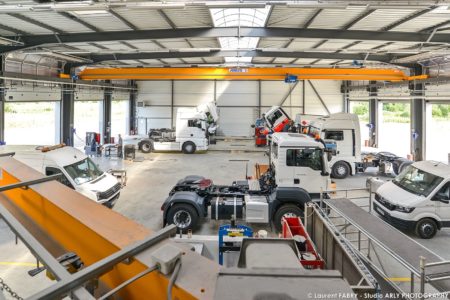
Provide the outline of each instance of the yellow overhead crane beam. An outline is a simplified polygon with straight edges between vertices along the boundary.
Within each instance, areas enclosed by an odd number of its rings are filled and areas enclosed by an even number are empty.
[[[0,203],[23,224],[33,235],[55,257],[67,252],[75,252],[87,267],[111,255],[117,251],[142,240],[149,236],[152,232],[148,229],[128,219],[114,211],[98,204],[56,181],[50,181],[33,185],[28,188],[17,188],[6,191],[0,193]],[[173,290],[174,299],[192,300],[197,299],[212,299],[214,294],[219,265],[193,252],[189,248],[184,247],[182,267]],[[166,299],[167,295],[168,278],[159,272],[153,272],[126,286],[117,293],[123,299]],[[142,253],[135,256],[130,263],[119,263],[99,278],[101,285],[111,289],[150,267],[152,263],[149,255]],[[43,177],[43,175],[12,158],[0,157],[0,187],[22,182],[35,180]],[[148,249],[156,249],[163,244],[172,242],[166,240]],[[176,247],[183,248],[178,243]]]
[[[181,68],[174,68],[85,68],[79,75],[80,79],[85,80],[284,80],[287,74],[297,76],[299,80],[312,80],[316,79],[335,80],[358,80],[401,81],[423,79],[429,78],[427,75],[413,76],[407,76],[403,71],[395,69],[342,68],[249,68],[241,67],[219,68],[205,68],[201,67]]]

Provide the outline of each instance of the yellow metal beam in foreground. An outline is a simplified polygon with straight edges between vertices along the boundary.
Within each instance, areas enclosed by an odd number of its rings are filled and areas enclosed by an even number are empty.
[[[0,193],[0,205],[4,205],[23,225],[27,224],[31,233],[43,232],[42,236],[34,236],[55,256],[60,255],[61,247],[65,252],[71,251],[77,253],[87,266],[96,262],[131,244],[143,239],[151,234],[150,230],[105,207],[100,205],[59,183],[55,181],[33,185],[30,189],[16,189]],[[187,299],[213,299],[214,291],[219,265],[191,251],[186,247],[182,260],[182,267],[173,291],[173,298],[182,300]],[[153,272],[131,284],[119,292],[122,299],[166,299],[168,279],[158,272]],[[147,252],[137,255],[131,264],[120,263],[99,279],[109,288],[114,287],[148,268],[152,264],[149,253],[170,241],[165,241],[153,247]],[[0,186],[41,178],[43,175],[33,170],[12,158],[0,158]],[[54,243],[54,249],[49,249],[52,243]],[[176,247],[184,247],[176,243]],[[150,199],[155,202],[159,199]]]
[[[230,80],[284,80],[286,74],[295,75],[301,80],[306,79],[349,80],[369,80],[392,81],[398,81],[418,79],[426,79],[427,75],[408,77],[403,71],[395,69],[339,68],[200,68],[194,68],[88,68],[83,70],[79,75],[82,80],[112,80],[116,79],[129,80]]]

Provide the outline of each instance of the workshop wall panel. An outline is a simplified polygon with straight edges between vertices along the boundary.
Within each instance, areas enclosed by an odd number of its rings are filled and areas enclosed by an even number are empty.
[[[257,117],[258,111],[256,108],[248,107],[219,107],[219,116],[220,114],[219,122],[218,135],[225,136],[252,136],[253,127],[252,129],[251,126],[254,122]]]
[[[214,81],[191,81],[174,81],[174,106],[183,107],[196,106],[205,103],[214,101]]]
[[[258,106],[259,99],[259,88],[258,81],[216,81],[216,97],[218,106]]]
[[[312,85],[313,85],[320,96],[331,113],[344,112],[344,103],[343,96],[340,90],[341,85],[342,81],[326,80],[311,80]],[[305,83],[305,114],[320,115],[325,115],[327,114],[326,110],[314,90],[308,82]]]
[[[172,97],[172,82],[169,80],[165,81],[137,81],[138,88],[137,101],[140,102],[144,102],[146,106],[163,105],[171,105]]]
[[[149,129],[158,128],[171,128],[171,107],[142,107],[137,110],[138,128],[138,134],[147,134]]]

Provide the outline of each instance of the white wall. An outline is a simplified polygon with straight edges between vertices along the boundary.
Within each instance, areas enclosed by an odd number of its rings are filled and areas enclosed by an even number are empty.
[[[151,128],[171,127],[172,117],[176,115],[176,110],[180,107],[192,107],[215,100],[218,106],[220,119],[218,134],[226,136],[251,136],[253,131],[250,127],[258,116],[268,110],[271,106],[278,105],[283,102],[283,106],[293,119],[297,113],[303,113],[303,81],[296,84],[288,84],[281,81],[220,81],[192,80],[190,81],[138,81],[138,88],[137,101],[145,103],[145,107],[139,107],[137,111],[139,133],[144,134]],[[341,81],[321,80],[314,80],[313,83],[331,112],[343,112],[343,97],[340,91]],[[310,85],[305,82],[305,114],[325,115],[326,111]]]

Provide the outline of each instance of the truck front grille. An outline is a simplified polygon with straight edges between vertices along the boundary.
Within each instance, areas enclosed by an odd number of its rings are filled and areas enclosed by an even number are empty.
[[[100,193],[99,196],[98,200],[101,200],[108,199],[114,195],[117,192],[121,189],[121,185],[120,183],[116,183],[114,186],[106,191]]]

